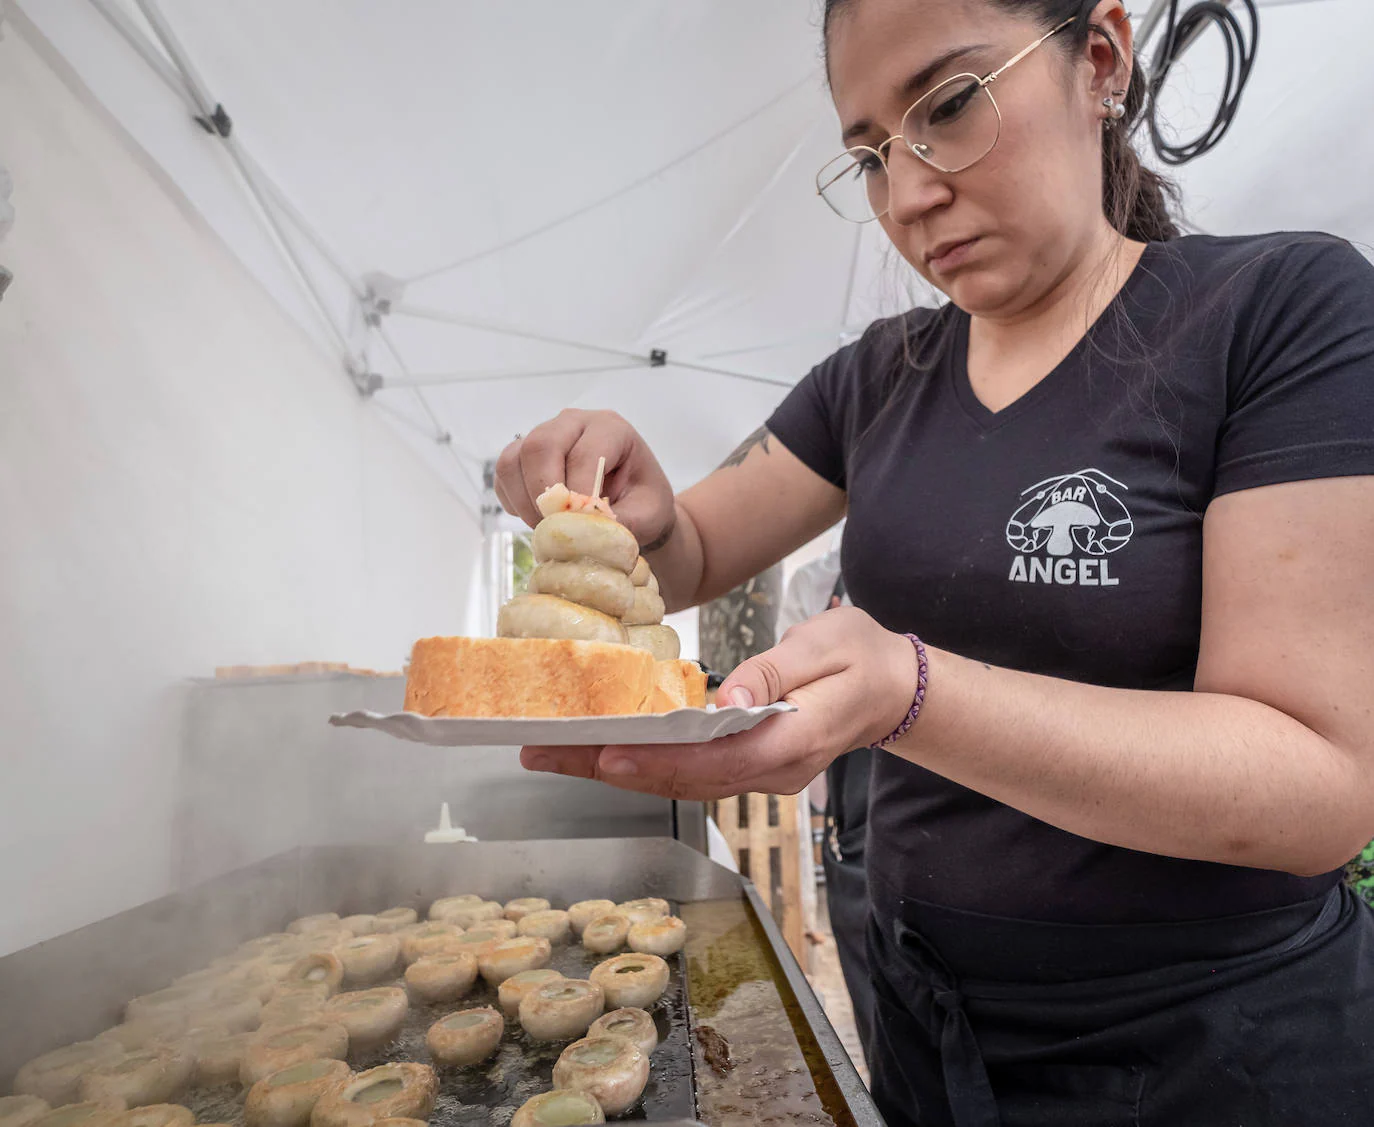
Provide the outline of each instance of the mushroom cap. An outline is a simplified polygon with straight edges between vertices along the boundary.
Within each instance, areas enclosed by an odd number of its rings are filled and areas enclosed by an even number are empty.
[[[1095,527],[1101,524],[1102,520],[1096,509],[1082,502],[1076,501],[1060,501],[1041,510],[1030,522],[1030,527],[1037,529],[1064,526],[1074,527],[1081,526]]]

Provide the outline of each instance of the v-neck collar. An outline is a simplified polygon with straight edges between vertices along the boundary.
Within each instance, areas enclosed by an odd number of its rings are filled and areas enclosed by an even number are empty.
[[[1154,243],[1148,243],[1123,284],[1097,318],[1060,362],[1028,390],[1000,410],[993,411],[979,399],[972,387],[968,371],[968,353],[971,316],[965,312],[957,309],[953,348],[949,372],[956,398],[968,419],[982,432],[991,432],[1013,421],[1032,410],[1042,401],[1053,394],[1076,364],[1082,353],[1089,345],[1092,337],[1104,323],[1109,312],[1115,312],[1146,273],[1145,266],[1146,258],[1152,254]]]

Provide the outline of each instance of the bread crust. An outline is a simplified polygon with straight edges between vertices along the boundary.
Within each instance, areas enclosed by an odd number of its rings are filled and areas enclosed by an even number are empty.
[[[696,663],[687,660],[657,661],[654,669],[655,679],[650,711],[660,713],[682,708],[704,708],[706,701],[706,675]]]
[[[639,714],[648,711],[655,682],[655,662],[649,653],[629,646],[607,643],[525,638],[430,637],[415,642],[407,677],[404,710],[424,716],[549,718]]]

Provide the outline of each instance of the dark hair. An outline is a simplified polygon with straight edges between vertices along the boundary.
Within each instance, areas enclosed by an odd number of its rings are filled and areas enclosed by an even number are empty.
[[[1108,123],[1102,132],[1103,212],[1114,228],[1128,238],[1146,242],[1171,240],[1180,236],[1179,229],[1171,213],[1171,204],[1177,204],[1178,192],[1173,182],[1144,166],[1129,138],[1146,104],[1148,93],[1142,68],[1137,64],[1132,71],[1125,100],[1126,112],[1124,119]],[[1120,49],[1114,37],[1089,18],[1097,0],[985,0],[1007,11],[1032,17],[1048,31],[1072,18],[1074,22],[1061,33],[1074,50],[1080,49],[1094,33],[1103,37],[1119,57]],[[825,0],[823,26],[827,39],[833,17],[853,0]]]

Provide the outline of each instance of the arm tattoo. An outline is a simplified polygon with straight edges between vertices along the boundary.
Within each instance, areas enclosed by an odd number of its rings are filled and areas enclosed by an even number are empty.
[[[761,426],[746,438],[724,461],[719,468],[724,468],[738,466],[744,462],[750,451],[756,447],[761,446],[765,454],[769,453],[769,440],[772,436],[765,426]]]
[[[676,529],[677,518],[676,504],[674,504],[672,513],[666,526],[659,536],[650,543],[642,546],[640,551],[643,556],[663,549],[671,539]]]

